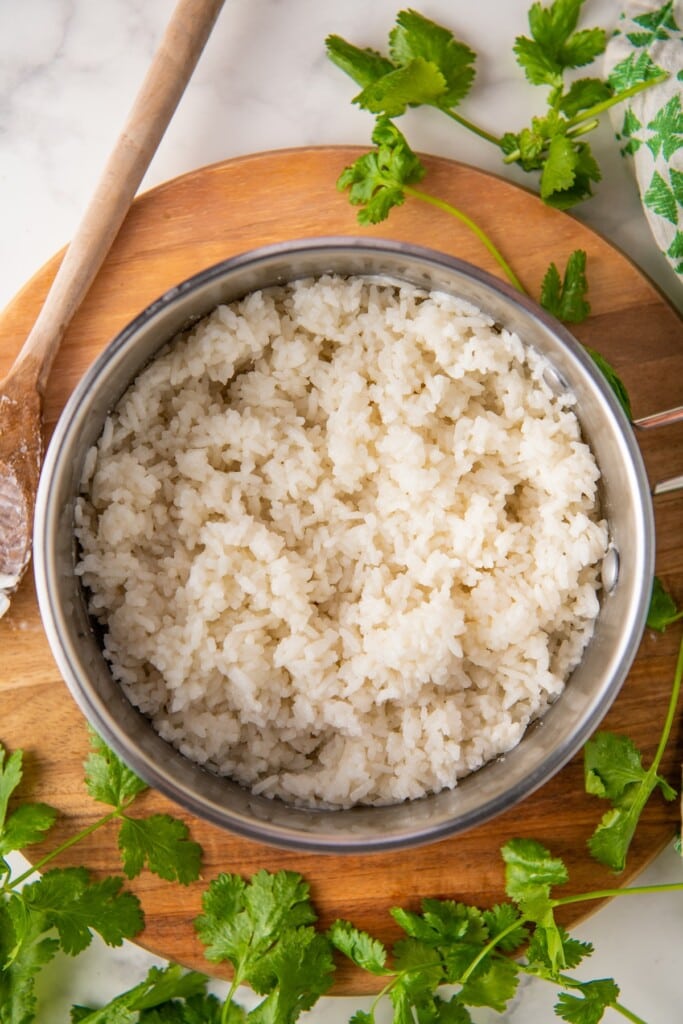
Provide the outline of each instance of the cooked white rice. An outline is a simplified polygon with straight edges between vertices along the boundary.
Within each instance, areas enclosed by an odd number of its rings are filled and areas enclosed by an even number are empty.
[[[518,743],[528,724],[559,696],[592,631],[598,608],[597,573],[608,540],[596,506],[598,468],[580,433],[570,394],[555,395],[543,380],[544,360],[465,301],[442,294],[360,278],[323,277],[251,294],[241,301],[218,308],[148,365],[122,399],[87,460],[76,520],[82,556],[78,569],[89,591],[91,613],[105,625],[105,653],[127,696],[184,755],[263,794],[313,806],[395,802],[443,789]]]

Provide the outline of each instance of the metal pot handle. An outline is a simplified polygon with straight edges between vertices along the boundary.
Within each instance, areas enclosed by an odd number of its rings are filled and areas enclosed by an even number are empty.
[[[632,424],[636,429],[646,430],[669,425],[683,421],[683,405],[677,407],[634,420]],[[652,488],[652,496],[683,489],[683,474],[657,482]]]

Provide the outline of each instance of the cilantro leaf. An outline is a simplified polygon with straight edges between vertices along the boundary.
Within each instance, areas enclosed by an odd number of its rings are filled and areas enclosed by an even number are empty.
[[[482,973],[473,974],[465,981],[459,994],[462,1001],[471,1006],[486,1006],[502,1013],[509,1002],[515,995],[519,979],[519,967],[515,962],[507,959],[490,960],[486,970]]]
[[[231,1001],[224,1013],[224,1004],[213,994],[204,994],[191,995],[182,999],[165,1002],[156,1007],[142,1011],[139,1016],[139,1024],[243,1024],[247,1019],[246,1010]]]
[[[506,892],[514,902],[520,903],[540,891],[548,895],[552,886],[566,883],[568,879],[566,865],[558,858],[554,858],[547,849],[535,840],[518,838],[507,841],[502,848],[502,853],[505,864]]]
[[[575,250],[568,258],[562,282],[555,262],[551,263],[544,277],[541,290],[540,304],[560,320],[570,323],[580,323],[590,314],[590,305],[585,297],[588,287],[585,273],[586,261],[586,253],[582,250]]]
[[[445,84],[445,90],[441,98],[441,106],[455,107],[469,92],[475,77],[474,64],[477,55],[465,44],[455,38],[452,32],[430,20],[414,10],[404,10],[397,15],[396,26],[391,32],[389,38],[391,56],[396,65],[405,66],[419,59],[428,62],[438,70]]]
[[[367,87],[389,73],[395,70],[395,65],[390,61],[374,50],[358,48],[337,35],[329,35],[325,41],[327,53],[330,60],[363,88]]]
[[[249,1020],[257,1024],[292,1024],[304,1010],[310,1009],[332,984],[334,967],[329,944],[326,938],[311,927],[297,927],[283,932],[275,943],[252,966],[249,981],[256,992],[267,995],[265,1000],[249,1013]]]
[[[561,87],[562,83],[561,66],[538,42],[520,35],[516,40],[513,48],[518,64],[522,67],[529,82],[535,85],[549,85],[555,88]]]
[[[55,809],[44,803],[22,803],[12,813],[8,813],[10,799],[20,783],[23,776],[23,753],[20,749],[11,754],[5,763],[6,753],[5,748],[0,743],[0,877],[11,872],[4,855],[42,840],[53,824],[57,813]]]
[[[656,575],[653,580],[653,584],[647,620],[647,627],[664,633],[668,626],[683,618],[683,609],[679,609],[671,596],[666,590],[661,580]]]
[[[356,1010],[349,1020],[349,1024],[374,1024],[374,1015],[362,1010]]]
[[[444,96],[446,92],[446,81],[436,66],[418,56],[408,64],[400,67],[367,86],[352,100],[363,109],[390,117],[401,116],[409,105],[432,104]]]
[[[657,774],[655,763],[648,771],[643,768],[640,754],[630,738],[601,731],[588,741],[584,748],[584,771],[586,792],[608,800],[614,805],[604,816],[588,842],[590,852],[600,862],[616,871],[624,870],[628,850],[641,813],[654,789],[659,787],[666,800],[675,799],[676,793],[663,777]]]
[[[328,931],[329,939],[334,946],[360,968],[376,975],[391,973],[386,967],[387,951],[383,944],[368,934],[356,928],[348,921],[336,920]]]
[[[0,743],[0,831],[4,826],[7,814],[9,799],[19,784],[23,776],[22,767],[23,753],[20,749],[10,755],[5,765],[6,750]]]
[[[220,1017],[217,1011],[220,1005],[216,999],[204,995],[208,979],[203,975],[196,972],[187,972],[177,964],[162,968],[152,967],[142,982],[118,996],[100,1009],[77,1007],[72,1011],[72,1021],[82,1024],[133,1024],[139,1020],[153,1024],[157,1021],[178,1021],[184,1024],[218,1024]],[[189,1000],[181,1017],[172,1011],[173,1000]],[[160,1007],[168,1008],[168,1013],[154,1015],[151,1011]],[[210,1015],[197,1016],[207,1010]]]
[[[515,906],[510,903],[504,903],[495,905],[481,914],[488,929],[491,939],[497,939],[497,948],[504,952],[513,952],[528,940],[528,930],[525,926],[522,918]]]
[[[567,869],[559,858],[553,858],[549,851],[535,840],[523,839],[513,839],[503,845],[502,854],[505,862],[506,892],[518,906],[526,919],[536,924],[536,932],[545,932],[543,939],[552,971],[556,972],[565,966],[565,960],[561,932],[554,918],[555,901],[550,896],[551,886],[564,884],[568,879]]]
[[[545,183],[546,193],[542,195],[544,202],[557,209],[567,210],[592,196],[592,183],[601,181],[601,172],[588,143],[572,140],[573,155],[572,160],[574,178],[572,184],[564,188],[556,187],[551,190],[552,178],[547,178]]]
[[[534,972],[540,976],[551,978],[555,977],[555,970],[552,958],[552,953],[547,942],[548,936],[544,929],[536,929],[529,943],[526,954],[528,962]],[[562,946],[562,960],[564,968],[574,968],[584,959],[593,953],[593,946],[589,943],[584,943],[572,938],[563,927],[558,926],[556,936]]]
[[[92,752],[85,761],[85,780],[88,793],[94,800],[105,803],[118,809],[128,805],[134,798],[149,787],[130,769],[124,764],[93,730],[90,730]]]
[[[166,814],[155,814],[145,818],[135,818],[124,816],[120,827],[118,844],[121,852],[124,872],[131,879],[137,876],[146,864],[150,871],[164,879],[187,884],[199,878],[202,851],[200,846],[189,838],[189,831],[185,823]]]
[[[249,884],[234,874],[222,874],[212,881],[202,898],[203,915],[196,919],[195,927],[206,948],[205,954],[211,961],[228,960],[234,967],[233,986],[246,981],[266,999],[248,1014],[253,1024],[290,1024],[330,986],[334,967],[329,939],[309,926],[317,918],[309,899],[309,887],[298,873],[285,871],[272,874],[262,870],[256,873]]]
[[[556,0],[547,7],[536,1],[530,9],[528,17],[532,38],[521,36],[516,39],[514,49],[518,61],[531,84],[547,84],[557,88],[562,86],[562,70],[582,66],[591,62],[604,51],[606,43],[606,33],[600,28],[575,31],[584,0]]]
[[[212,881],[202,897],[203,914],[195,920],[195,926],[201,940],[206,947],[205,956],[212,961],[229,960],[233,965],[236,977],[247,980],[260,959],[285,932],[313,922],[316,916],[309,899],[309,887],[299,874],[285,870],[272,875],[265,871],[258,871],[249,884],[235,874],[223,873]]]
[[[626,387],[614,368],[600,353],[588,346],[585,346],[587,352],[591,358],[598,367],[614,392],[622,408],[629,419],[632,420],[632,409],[629,395]]]
[[[362,224],[375,224],[385,219],[392,207],[402,204],[405,200],[404,185],[419,182],[424,177],[425,168],[410,148],[402,134],[388,118],[379,117],[371,138],[377,149],[362,156],[343,171],[336,184],[340,191],[348,190],[351,203],[362,207],[358,214],[358,221]]]
[[[585,110],[605,101],[613,95],[613,90],[606,82],[596,78],[583,78],[573,82],[568,91],[559,98],[559,108],[566,116],[570,118]]]
[[[0,832],[0,856],[15,850],[20,850],[25,847],[41,841],[53,825],[57,815],[57,810],[44,803],[27,803],[19,806],[6,820],[4,828]]]
[[[439,946],[464,940],[470,943],[481,944],[487,940],[488,933],[482,913],[478,908],[449,900],[424,899],[421,904],[422,914],[418,914],[399,908],[392,908],[390,913],[407,934],[432,946]]]
[[[24,904],[15,893],[0,905],[0,1024],[31,1024],[35,1019],[36,1002],[35,981],[40,969],[56,955],[60,945],[56,939],[44,936],[45,922],[42,914],[28,914]]]
[[[58,868],[47,872],[37,881],[24,887],[20,896],[28,914],[41,914],[45,930],[54,927],[58,934],[61,949],[69,955],[76,955],[90,944],[93,930],[98,932],[107,944],[114,946],[120,945],[124,938],[131,938],[141,930],[143,922],[139,901],[131,892],[121,892],[122,882],[120,878],[111,877],[92,883],[85,868]]]
[[[396,977],[389,994],[394,1008],[394,1020],[412,1022],[416,1019],[421,1020],[434,1020],[438,1011],[436,1000],[436,990],[445,979],[440,960],[435,954],[432,948],[418,940],[410,938],[397,942],[393,951]]]
[[[586,743],[584,750],[585,785],[587,793],[616,801],[622,800],[627,793],[630,786],[644,782],[649,774],[643,767],[641,756],[630,737],[602,731],[598,733]],[[667,799],[673,799],[676,794],[662,776],[654,775],[654,786],[659,785]]]
[[[577,68],[589,64],[604,52],[606,45],[606,32],[600,28],[594,28],[579,31],[573,34],[561,48],[560,57],[563,68]]]
[[[619,989],[612,979],[599,979],[599,980],[575,983],[575,987],[580,991],[581,995],[576,996],[566,992],[561,994],[554,1008],[557,1015],[569,1024],[597,1024],[602,1020],[605,1010],[617,1001],[619,994]]]
[[[578,154],[575,146],[566,135],[559,134],[551,138],[542,170],[540,182],[540,190],[541,198],[547,200],[557,192],[566,192],[575,184],[578,165]]]

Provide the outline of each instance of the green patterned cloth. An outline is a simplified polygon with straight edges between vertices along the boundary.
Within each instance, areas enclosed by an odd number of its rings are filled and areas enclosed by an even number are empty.
[[[670,78],[611,109],[613,122],[624,155],[632,159],[645,213],[657,244],[683,283],[683,109],[681,103],[683,88],[683,1],[636,0],[627,4],[605,53],[606,73],[614,88],[623,88],[656,76],[665,70]]]

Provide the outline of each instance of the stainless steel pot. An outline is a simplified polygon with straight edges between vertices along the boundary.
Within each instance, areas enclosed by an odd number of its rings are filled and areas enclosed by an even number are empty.
[[[44,462],[35,518],[34,557],[40,609],[53,654],[72,694],[97,732],[144,780],[193,813],[250,838],[282,846],[339,853],[387,849],[427,842],[476,826],[517,803],[552,777],[582,746],[613,702],[634,658],[645,625],[653,573],[654,523],[648,482],[633,430],[601,373],[577,341],[537,305],[479,269],[447,256],[404,243],[350,238],[330,238],[280,244],[241,255],[202,272],[164,294],[118,335],[84,376],[63,411]],[[603,593],[594,635],[561,697],[513,750],[462,781],[455,789],[396,806],[335,811],[296,809],[281,802],[255,796],[230,780],[217,777],[185,758],[158,736],[148,721],[126,700],[105,663],[74,568],[76,556],[72,514],[86,452],[100,435],[106,417],[136,374],[172,336],[215,307],[261,287],[328,272],[383,276],[461,295],[548,357],[550,384],[574,391],[582,430],[598,461],[602,473],[601,499],[612,542],[603,565]]]

